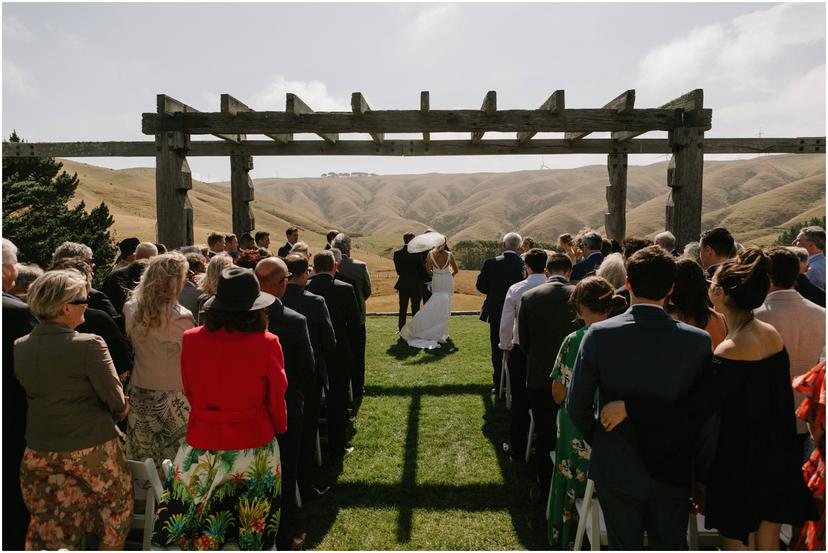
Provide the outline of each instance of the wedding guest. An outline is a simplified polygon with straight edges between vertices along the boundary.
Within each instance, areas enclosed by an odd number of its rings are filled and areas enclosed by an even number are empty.
[[[207,260],[199,253],[188,253],[184,256],[187,260],[188,266],[187,276],[184,287],[179,295],[178,302],[192,313],[195,319],[197,315],[199,307],[199,298],[202,293],[197,284],[203,274],[205,273]]]
[[[676,260],[676,272],[673,289],[669,296],[665,305],[666,311],[676,320],[706,331],[711,339],[711,345],[713,350],[723,341],[728,331],[724,316],[709,307],[708,290],[708,284],[701,266],[686,257]]]
[[[676,249],[676,239],[674,235],[669,231],[665,230],[654,237],[655,244],[660,246],[670,253],[675,257],[680,256]]]
[[[624,259],[629,259],[636,252],[646,247],[653,245],[653,241],[649,240],[650,239],[634,236],[630,236],[623,239],[622,244]]]
[[[612,253],[612,243],[609,239],[603,238],[601,250],[601,254],[605,257]]]
[[[524,261],[526,268],[527,278],[511,286],[507,292],[502,311],[499,334],[500,338],[499,345],[509,369],[510,387],[512,396],[510,412],[511,417],[510,428],[510,442],[506,445],[514,458],[521,458],[526,448],[527,436],[527,429],[529,425],[529,406],[526,385],[526,373],[527,369],[526,354],[520,344],[518,324],[518,317],[522,298],[525,293],[547,281],[544,271],[546,267],[547,255],[543,249],[532,248],[525,254]]]
[[[295,243],[299,240],[299,228],[291,226],[286,231],[287,243],[279,249],[277,255],[283,258],[287,256]]]
[[[154,243],[154,245],[158,251],[159,255],[162,254],[167,253],[168,250],[166,246],[162,243]]]
[[[99,537],[99,549],[121,550],[131,526],[133,514],[133,490],[132,481],[115,422],[123,419],[129,409],[106,345],[101,337],[77,332],[76,327],[83,321],[88,302],[88,279],[74,270],[48,271],[32,285],[29,295],[29,307],[40,322],[29,335],[18,339],[14,347],[14,372],[27,394],[26,447],[19,473],[19,481],[25,503],[31,514],[25,545],[26,550],[80,549],[85,533],[90,530]]]
[[[231,257],[235,259],[239,254],[239,243],[238,239],[236,235],[231,233],[225,235],[225,250]]]
[[[332,229],[326,233],[326,244],[324,249],[327,250],[331,249],[334,238],[339,234],[339,230],[334,230]]]
[[[700,255],[700,243],[696,241],[689,243],[685,245],[682,255],[684,257],[691,259],[697,263],[702,266]]]
[[[292,247],[288,254],[296,253],[304,255],[310,260],[311,258],[310,249],[308,244],[303,241],[297,241]]]
[[[486,295],[480,314],[480,320],[489,324],[489,333],[491,353],[491,359],[493,370],[492,376],[494,385],[493,393],[499,396],[502,365],[502,353],[499,347],[499,335],[501,315],[506,295],[510,286],[524,279],[524,263],[518,254],[522,239],[520,235],[514,232],[508,232],[501,241],[502,255],[485,260],[476,281],[476,289],[481,293]]]
[[[2,238],[2,317],[3,361],[7,369],[2,372],[2,400],[7,410],[2,422],[4,458],[3,463],[3,478],[5,482],[15,483],[19,480],[20,463],[26,446],[25,437],[25,423],[27,404],[25,391],[9,367],[14,367],[14,341],[30,333],[37,323],[28,306],[9,292],[14,288],[17,271],[17,247],[8,239]],[[26,532],[30,516],[18,485],[7,485],[4,490],[2,502],[2,510],[4,518],[2,537],[2,550],[20,550],[24,549]]]
[[[530,236],[524,236],[520,249],[521,256],[525,254],[535,247],[535,240]]]
[[[711,278],[720,264],[734,255],[735,242],[730,232],[723,228],[719,227],[703,232],[700,237],[699,248],[699,255],[702,266],[705,270],[709,278]]]
[[[626,279],[626,272],[623,255],[619,253],[612,253],[605,257],[601,264],[596,271],[596,276],[600,276],[612,284],[615,289],[624,287]]]
[[[198,313],[194,314],[197,324],[203,324],[202,315],[204,305],[208,299],[216,295],[219,278],[223,270],[233,265],[233,260],[229,255],[223,254],[216,254],[209,262],[205,273],[200,282],[200,288],[202,293],[199,297],[198,304]]]
[[[571,280],[575,282],[594,273],[594,272],[604,259],[604,257],[601,251],[603,244],[603,239],[596,231],[590,231],[581,236],[581,249],[583,253],[583,260],[575,264],[572,269]]]
[[[522,297],[518,320],[519,335],[527,360],[527,395],[537,434],[535,462],[537,485],[530,491],[530,495],[536,496],[548,489],[554,466],[548,454],[555,449],[557,406],[551,393],[551,373],[555,358],[565,337],[578,328],[570,299],[574,287],[569,281],[573,269],[569,257],[563,254],[554,253],[548,257],[545,273],[547,281],[527,292]]]
[[[65,242],[56,248],[53,254],[51,263],[54,263],[65,258],[70,258],[79,257],[83,258],[93,272],[96,266],[91,248],[85,244],[73,242]],[[90,301],[89,306],[93,308],[101,310],[105,312],[114,319],[120,316],[120,311],[117,310],[106,293],[93,288],[90,293],[89,297]]]
[[[206,303],[205,325],[184,332],[181,350],[181,378],[191,413],[186,428],[186,438],[174,458],[174,469],[167,474],[167,492],[157,509],[153,545],[194,550],[240,549],[245,550],[273,550],[279,525],[281,496],[294,494],[283,487],[279,445],[275,437],[285,432],[288,423],[284,395],[287,386],[282,351],[278,337],[268,332],[266,308],[275,298],[261,290],[252,270],[231,266],[221,273],[216,294]]]
[[[825,292],[825,256],[824,252],[825,248],[825,231],[822,227],[812,226],[801,229],[797,237],[791,245],[805,248],[808,252],[809,256],[808,262],[809,266],[806,276],[811,282]]]
[[[795,290],[806,299],[822,307],[825,307],[826,299],[826,295],[824,290],[820,289],[809,280],[806,275],[808,268],[808,263],[809,255],[807,250],[801,247],[791,246],[788,248],[798,257],[800,266],[799,274],[796,281]]]
[[[248,232],[243,233],[239,239],[239,249],[240,251],[253,249],[258,247],[255,244],[254,237]]]
[[[113,271],[126,267],[135,260],[135,250],[140,243],[139,239],[135,237],[131,237],[123,240],[118,243],[117,246],[119,250],[119,255],[115,263],[112,268]]]
[[[130,300],[124,306],[126,333],[132,344],[135,356],[129,391],[131,409],[129,415],[126,448],[129,459],[152,458],[158,467],[166,459],[174,458],[184,438],[190,406],[183,392],[179,359],[183,333],[194,326],[192,313],[177,302],[186,279],[188,267],[187,259],[178,252],[171,252],[152,258]]]
[[[580,251],[576,250],[575,248],[573,236],[569,233],[563,233],[558,238],[558,246],[570,259],[573,266],[576,264],[580,255]]]
[[[399,297],[398,330],[402,329],[406,321],[409,302],[413,316],[419,311],[422,298],[422,288],[427,276],[421,253],[409,253],[406,246],[414,237],[414,233],[408,232],[403,235],[404,246],[394,251],[393,258],[396,273],[398,277],[394,287]]]
[[[258,262],[265,258],[266,256],[262,254],[260,250],[256,249],[252,250],[246,250],[240,253],[234,260],[235,265],[253,270],[257,266]]]
[[[102,286],[102,290],[109,298],[118,314],[121,314],[128,295],[138,285],[138,279],[135,278],[135,271],[134,264],[138,261],[145,259],[149,259],[158,255],[158,251],[154,243],[144,242],[138,244],[135,248],[132,255],[132,261],[127,265],[120,268],[113,269],[105,278]]]
[[[17,264],[17,276],[15,280],[15,284],[10,293],[25,303],[28,289],[32,282],[44,273],[43,269],[34,264]]]
[[[806,520],[815,518],[815,512],[801,472],[802,454],[797,449],[794,398],[790,383],[789,358],[782,336],[770,325],[754,317],[753,310],[762,305],[771,286],[769,258],[757,248],[747,248],[738,259],[726,260],[719,265],[712,279],[709,295],[715,309],[726,316],[729,332],[727,337],[716,349],[712,366],[719,376],[718,401],[720,412],[720,424],[716,457],[710,472],[704,510],[706,528],[716,528],[723,537],[726,549],[748,549],[769,550],[778,549],[781,525],[787,523],[800,528]]]
[[[572,371],[582,338],[592,324],[606,320],[610,313],[625,309],[627,303],[625,299],[615,294],[615,286],[599,276],[586,277],[576,285],[570,299],[579,320],[585,325],[567,336],[562,343],[551,373],[553,400],[561,407],[558,412],[556,443],[556,459],[549,505],[548,537],[551,548],[557,550],[573,550],[579,517],[575,504],[576,498],[583,497],[586,481],[591,449],[573,423],[563,405],[572,376]]]
[[[211,259],[217,254],[225,252],[225,236],[217,232],[212,232],[208,234],[207,240],[209,249],[208,257]]]
[[[575,362],[566,401],[566,410],[592,450],[588,474],[595,482],[605,520],[610,549],[642,549],[645,529],[650,549],[687,549],[686,533],[690,504],[690,489],[695,449],[695,427],[687,423],[665,425],[660,417],[638,417],[612,416],[614,407],[628,405],[645,410],[659,408],[679,422],[690,420],[694,404],[687,401],[701,383],[710,363],[711,353],[710,338],[704,331],[675,321],[662,308],[672,287],[676,270],[674,258],[660,246],[647,246],[627,259],[627,286],[630,290],[632,307],[623,314],[592,325],[584,335]],[[595,392],[602,407],[600,423],[594,417]],[[705,458],[697,458],[696,463],[704,474]]]
[[[270,233],[266,231],[257,231],[255,234],[255,243],[256,247],[267,249],[270,247]]]
[[[771,285],[763,304],[754,311],[755,318],[772,325],[781,336],[789,357],[791,378],[796,378],[808,372],[819,360],[825,349],[825,309],[805,300],[793,287],[799,274],[799,261],[794,253],[783,247],[771,248],[767,253],[771,263],[770,275]],[[808,434],[804,420],[797,419],[798,450],[805,459],[810,452],[805,450]],[[794,402],[797,406],[805,399],[801,393],[794,393]]]
[[[367,265],[362,261],[356,260],[351,257],[351,238],[341,232],[333,239],[332,248],[339,249],[342,255],[342,260],[339,264],[336,271],[337,278],[346,277],[353,285],[360,309],[360,324],[357,328],[357,338],[354,344],[354,350],[355,360],[352,366],[351,378],[353,393],[354,411],[358,410],[364,394],[365,362],[366,332],[365,326],[366,316],[366,300],[372,295],[372,285]]]
[[[317,447],[316,439],[318,430],[321,397],[323,388],[330,390],[327,362],[336,352],[336,338],[333,325],[324,298],[305,290],[309,274],[308,260],[304,256],[291,254],[285,260],[290,275],[283,299],[284,305],[305,316],[307,321],[308,331],[313,350],[315,367],[315,379],[304,397],[304,414],[302,435],[301,458],[297,475],[302,497],[310,499],[326,493],[313,486],[313,477],[316,470],[315,454]]]

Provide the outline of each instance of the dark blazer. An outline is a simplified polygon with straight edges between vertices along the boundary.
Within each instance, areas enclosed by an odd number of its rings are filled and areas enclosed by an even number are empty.
[[[350,361],[353,357],[354,346],[358,339],[358,328],[360,324],[360,313],[355,293],[351,285],[334,278],[329,274],[317,274],[310,278],[306,287],[307,291],[323,297],[329,311],[336,338],[336,347],[335,356],[327,361],[328,369],[345,364],[346,369],[350,371]]]
[[[594,272],[600,265],[603,261],[604,257],[600,252],[593,252],[589,256],[573,266],[571,277],[571,281],[574,282],[578,281],[594,273]]]
[[[542,388],[551,390],[551,373],[560,347],[565,337],[578,328],[574,311],[569,304],[569,299],[574,288],[563,276],[550,276],[546,282],[528,291],[522,296],[518,319],[518,328],[521,348],[527,357],[527,388],[533,389]]]
[[[301,412],[305,393],[310,391],[315,379],[315,371],[314,356],[307,326],[306,318],[292,309],[285,307],[278,298],[267,309],[269,321],[267,330],[278,336],[284,354],[285,370],[288,381],[288,387],[285,393],[285,399],[287,403],[289,429],[291,412]]]
[[[800,274],[797,278],[795,286],[795,290],[806,299],[822,307],[825,307],[826,301],[826,292],[812,283],[804,274]]]
[[[278,250],[277,255],[280,257],[286,257],[290,252],[294,245],[289,242],[287,242]]]
[[[424,282],[428,279],[422,253],[409,253],[405,245],[394,252],[393,257],[395,268],[398,278],[394,286],[395,290],[420,291]]]
[[[121,316],[121,312],[117,311],[107,294],[93,288],[90,292],[88,297],[90,301],[88,305],[89,307],[103,311],[111,317],[115,318]]]
[[[623,314],[591,326],[583,338],[575,363],[565,406],[576,426],[592,446],[589,475],[595,481],[638,499],[647,500],[664,493],[664,482],[679,494],[686,494],[691,479],[697,434],[691,424],[694,409],[701,408],[700,402],[689,401],[709,371],[712,357],[710,336],[704,331],[674,320],[662,308],[636,304]],[[608,434],[596,420],[594,402],[597,389],[599,406],[621,399],[627,403],[629,417]],[[639,405],[644,412],[661,412],[677,421],[668,432],[661,428],[658,416],[639,417],[634,414]]]
[[[500,320],[506,295],[511,285],[524,279],[524,263],[519,255],[510,251],[496,257],[487,259],[484,263],[476,282],[476,289],[486,295],[481,311],[480,320],[499,325]]]
[[[106,344],[116,370],[119,375],[132,370],[134,357],[132,348],[129,342],[122,333],[114,320],[106,313],[98,309],[88,308],[84,314],[85,321],[74,330],[80,333],[86,333],[100,336]]]
[[[360,307],[360,313],[361,323],[365,324],[366,300],[372,295],[372,289],[369,272],[365,263],[361,261],[353,259],[346,255],[342,255],[342,260],[336,274],[336,278],[345,277],[341,279],[352,284],[354,288]]]
[[[328,309],[324,298],[308,291],[296,284],[288,284],[283,299],[283,304],[306,317],[309,336],[313,350],[316,369],[320,375],[325,386],[329,388],[329,383],[327,367],[327,358],[334,354],[336,347],[336,338]]]

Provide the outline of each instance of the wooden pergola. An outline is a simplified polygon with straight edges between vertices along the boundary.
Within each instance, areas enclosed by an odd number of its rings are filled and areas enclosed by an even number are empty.
[[[628,90],[598,109],[566,109],[564,90],[557,90],[535,110],[497,110],[496,91],[488,91],[479,110],[431,110],[429,91],[421,92],[419,110],[372,110],[361,93],[352,93],[350,112],[315,112],[296,95],[287,93],[285,111],[254,111],[228,94],[222,94],[220,112],[201,112],[166,95],[157,95],[157,112],[142,114],[142,132],[155,137],[154,141],[122,142],[3,143],[3,157],[156,157],[157,240],[172,248],[194,243],[192,206],[187,195],[193,184],[187,156],[226,156],[230,158],[233,232],[238,235],[256,228],[251,206],[255,194],[250,176],[254,156],[416,156],[558,154],[607,154],[608,179],[605,224],[607,237],[621,241],[626,233],[627,162],[629,154],[672,154],[667,173],[667,185],[671,190],[666,209],[665,228],[675,234],[679,246],[698,239],[701,229],[703,154],[788,153],[825,154],[825,138],[704,138],[704,132],[711,129],[713,111],[703,107],[703,92],[700,88],[655,108],[635,109],[635,90]],[[469,140],[432,140],[432,133],[470,133]],[[486,132],[515,132],[515,139],[483,139]],[[415,140],[388,140],[386,134],[417,133],[423,137]],[[635,139],[648,131],[668,131],[667,139]],[[365,133],[371,138],[362,140],[339,140],[340,133]],[[534,139],[538,132],[564,132],[564,139]],[[296,133],[314,133],[320,140],[293,140]],[[593,132],[610,132],[610,139],[585,138]],[[221,140],[191,141],[192,135],[211,135]],[[247,140],[253,134],[266,136],[268,140]]]

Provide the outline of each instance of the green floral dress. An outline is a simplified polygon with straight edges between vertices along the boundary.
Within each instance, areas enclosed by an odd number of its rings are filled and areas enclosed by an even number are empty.
[[[155,546],[164,547],[175,546],[185,550],[216,550],[231,543],[242,550],[268,550],[273,548],[280,521],[281,489],[281,469],[278,443],[275,439],[269,443],[254,449],[236,450],[204,450],[192,448],[185,442],[178,451],[172,468],[167,476],[166,488],[156,513],[155,530],[152,541]]]
[[[564,550],[573,550],[579,517],[575,505],[576,498],[583,496],[587,478],[587,473],[591,449],[573,423],[563,405],[559,411],[557,424],[556,461],[552,482],[552,493],[550,497],[549,509],[548,536],[551,549]],[[583,327],[567,336],[561,346],[552,372],[550,377],[568,388],[572,375],[572,371],[579,347],[587,328]]]

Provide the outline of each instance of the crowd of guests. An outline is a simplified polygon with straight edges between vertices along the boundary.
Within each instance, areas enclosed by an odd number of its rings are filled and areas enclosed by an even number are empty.
[[[96,267],[90,247],[69,241],[58,247],[48,268],[17,264],[17,247],[3,238],[2,255],[4,380],[3,401],[17,415],[4,417],[5,449],[4,468],[5,487],[3,549],[79,549],[86,532],[97,535],[99,549],[123,549],[132,522],[134,491],[127,460],[153,459],[160,472],[164,459],[173,460],[173,470],[162,474],[167,486],[157,512],[153,545],[186,549],[215,549],[226,546],[244,549],[301,549],[307,536],[298,525],[299,505],[327,492],[317,460],[323,457],[318,443],[327,441],[326,460],[336,471],[353,448],[350,444],[363,394],[365,360],[365,301],[372,293],[366,264],[351,258],[351,238],[331,230],[325,249],[314,254],[293,226],[286,231],[287,243],[271,255],[269,233],[209,234],[206,245],[188,245],[169,252],[163,245],[130,238],[119,243],[120,254],[98,290],[92,287]]]
[[[508,369],[511,395],[511,432],[503,447],[519,463],[525,455],[531,415],[536,433],[534,460],[536,483],[528,492],[537,504],[548,495],[548,536],[551,549],[573,549],[579,518],[574,501],[583,496],[588,478],[593,480],[604,516],[610,549],[643,549],[645,532],[651,549],[686,549],[688,517],[692,511],[704,513],[706,528],[718,530],[726,549],[779,549],[781,524],[792,524],[791,549],[824,549],[825,271],[825,230],[806,226],[791,246],[765,249],[740,245],[724,227],[709,230],[679,251],[672,233],[662,232],[653,238],[629,237],[618,244],[589,229],[560,236],[557,251],[545,251],[513,232],[503,236],[503,255],[485,261],[476,288],[487,295],[480,318],[490,324],[494,392],[499,395],[504,364]]]

